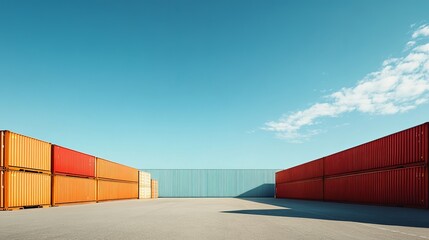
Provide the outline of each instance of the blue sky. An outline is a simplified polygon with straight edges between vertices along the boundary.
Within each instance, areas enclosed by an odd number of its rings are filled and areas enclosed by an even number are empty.
[[[428,87],[427,54],[423,51],[429,36],[425,31],[429,20],[429,1],[289,1],[126,1],[0,1],[0,110],[0,127],[140,168],[286,168],[425,122],[429,120]],[[386,71],[389,76],[396,77],[396,83],[383,89]]]

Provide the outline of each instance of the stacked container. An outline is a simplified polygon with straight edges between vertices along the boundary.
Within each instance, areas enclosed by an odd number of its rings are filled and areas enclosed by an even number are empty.
[[[140,171],[139,172],[139,199],[150,199],[151,197],[151,174],[146,172]]]
[[[157,198],[159,197],[158,188],[158,181],[153,179],[151,181],[151,198]]]
[[[277,197],[313,199],[332,201],[371,204],[418,207],[428,208],[428,198],[429,182],[428,177],[429,143],[429,122],[355,147],[331,155],[324,158],[322,184],[318,183],[318,186],[303,185],[298,191],[296,186],[285,186],[283,182],[296,178],[296,172],[302,172],[302,176],[313,173],[305,164],[278,172],[276,176]],[[321,198],[314,198],[314,192],[323,193]]]
[[[53,168],[52,170],[53,174],[52,179],[52,205],[57,205],[75,203],[92,202],[96,202],[96,190],[95,167],[95,157],[93,156],[55,145],[52,145],[52,164]]]
[[[428,132],[429,124],[426,123],[421,125],[384,137],[326,157],[325,160],[325,169],[324,196],[326,200],[333,201],[400,206],[419,207],[428,208],[428,153],[429,143]]]
[[[138,186],[139,170],[117,163],[106,160],[105,159],[97,158],[96,163],[97,189],[97,201],[103,201],[125,199],[138,199]]]
[[[0,153],[1,174],[0,175],[1,179],[0,208],[4,210],[13,209],[17,209],[29,207],[42,207],[50,205],[51,193],[51,145],[52,144],[28,137],[8,131],[0,131],[0,142],[1,146]]]
[[[279,198],[312,199],[313,200],[323,200],[323,163],[324,159],[322,158],[289,169],[277,172],[275,177],[276,179],[276,197]]]

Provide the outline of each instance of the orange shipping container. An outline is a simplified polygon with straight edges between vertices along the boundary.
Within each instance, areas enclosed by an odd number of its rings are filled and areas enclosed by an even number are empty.
[[[158,193],[158,181],[153,179],[151,181],[151,194],[152,198],[158,198],[159,194]]]
[[[138,182],[138,170],[134,168],[130,167],[117,163],[106,160],[99,158],[97,158],[96,164],[97,168],[97,172],[96,174],[97,178],[110,179],[116,180],[127,181]]]
[[[9,208],[24,207],[46,205],[50,205],[51,199],[51,177],[49,174],[28,172],[22,171],[15,171],[9,170],[4,173],[5,177],[4,181],[5,183],[4,194],[5,198],[4,203],[4,208],[8,209]]]
[[[96,179],[87,178],[73,177],[60,175],[56,175],[53,177],[52,200],[52,205],[65,204],[69,203],[90,202],[96,202]]]
[[[4,177],[5,173],[4,171],[0,171],[0,188],[1,186],[0,191],[0,209],[3,209],[4,207],[4,188],[5,190],[4,181]]]
[[[51,172],[51,144],[49,143],[25,136],[8,131],[1,131],[0,134],[2,149],[0,149],[0,154],[2,167],[9,168],[30,169],[38,171]]]
[[[97,180],[97,201],[115,200],[124,199],[137,199],[138,197],[138,183],[136,182],[122,182],[107,180],[99,180],[101,179]]]

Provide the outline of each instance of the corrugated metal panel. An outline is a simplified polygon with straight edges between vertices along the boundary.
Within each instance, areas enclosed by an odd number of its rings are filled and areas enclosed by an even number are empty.
[[[152,194],[152,191],[151,187],[139,187],[139,199],[150,199]]]
[[[151,185],[151,174],[146,172],[140,171],[139,172],[139,186],[144,187],[150,187]]]
[[[157,181],[153,179],[151,181],[151,198],[158,198],[159,194],[158,189],[158,181]]]
[[[4,167],[8,168],[12,167],[22,169],[28,169],[44,171],[49,172],[51,171],[51,144],[46,142],[7,131],[5,130]]]
[[[146,199],[151,198],[151,177],[150,173],[139,171],[139,199]]]
[[[96,168],[97,170],[97,178],[111,179],[116,180],[138,182],[138,180],[139,174],[137,169],[130,167],[117,163],[106,160],[105,159],[97,158]]]
[[[76,151],[55,145],[53,145],[52,148],[53,154],[52,158],[53,166],[53,173],[61,173],[69,175],[82,176],[95,177],[95,157],[93,156]]]
[[[6,208],[17,207],[33,206],[40,205],[50,205],[51,199],[51,177],[49,174],[39,173],[26,172],[22,171],[14,171],[8,170],[5,175],[6,187],[6,194],[5,206]]]
[[[403,168],[392,170],[374,172],[351,175],[339,177],[326,178],[324,186],[325,196],[325,200],[347,202],[370,204],[378,204],[399,206],[428,207],[428,176],[427,167],[426,166],[415,167]]]
[[[323,177],[324,172],[323,169],[323,162],[324,158],[321,158],[316,160],[299,165],[285,170],[280,171],[276,173],[276,183],[294,182],[295,181],[306,180],[314,178],[318,178]]]
[[[53,196],[52,205],[70,203],[87,202],[96,201],[96,181],[95,179],[55,175],[53,178],[53,185],[52,194]]]
[[[122,182],[107,180],[97,180],[97,201],[115,200],[124,199],[137,199],[138,197],[138,182]]]
[[[4,207],[4,194],[5,188],[4,181],[5,173],[4,171],[0,171],[0,188],[1,186],[0,191],[0,209],[3,209]]]
[[[0,131],[0,168],[4,168],[5,166],[5,151],[4,153],[5,145],[5,131]]]
[[[362,171],[397,166],[402,166],[419,163],[428,163],[428,123],[420,125],[364,144],[326,157],[324,162],[325,174],[327,176],[331,176],[335,175]]]
[[[294,182],[288,183],[284,183],[276,184],[276,197],[279,198],[305,199],[314,200],[323,200],[323,180],[321,177],[320,179],[316,179],[305,181]]]
[[[274,197],[274,182],[276,169],[147,169],[142,171],[151,173],[152,178],[159,180],[159,197]]]

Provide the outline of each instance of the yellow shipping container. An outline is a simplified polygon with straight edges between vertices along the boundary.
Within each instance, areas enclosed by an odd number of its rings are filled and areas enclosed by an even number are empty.
[[[104,180],[98,179],[97,182],[97,201],[115,200],[124,199],[137,199],[138,197],[138,182],[123,182],[108,180]]]
[[[150,187],[151,185],[151,174],[146,172],[140,171],[139,172],[139,186],[142,187]]]
[[[3,167],[8,168],[27,169],[44,172],[51,172],[51,144],[49,143],[25,136],[8,131],[1,131],[0,133],[1,145],[5,147],[0,150],[1,163]]]
[[[153,198],[157,198],[159,197],[158,188],[158,181],[153,179],[151,181],[151,197]]]
[[[130,167],[117,163],[106,160],[105,159],[97,158],[96,165],[97,170],[96,174],[97,178],[108,179],[126,181],[138,182],[138,177],[139,177],[138,173],[139,171],[137,169]]]
[[[151,174],[146,172],[139,171],[139,199],[150,199],[151,197]]]
[[[51,177],[49,174],[20,171],[7,170],[4,175],[5,189],[5,193],[4,208],[8,209],[9,208],[26,207],[33,206],[50,205],[51,199]]]
[[[74,177],[59,175],[53,176],[52,201],[52,205],[65,204],[69,203],[90,202],[96,202],[96,180],[89,178]]]

